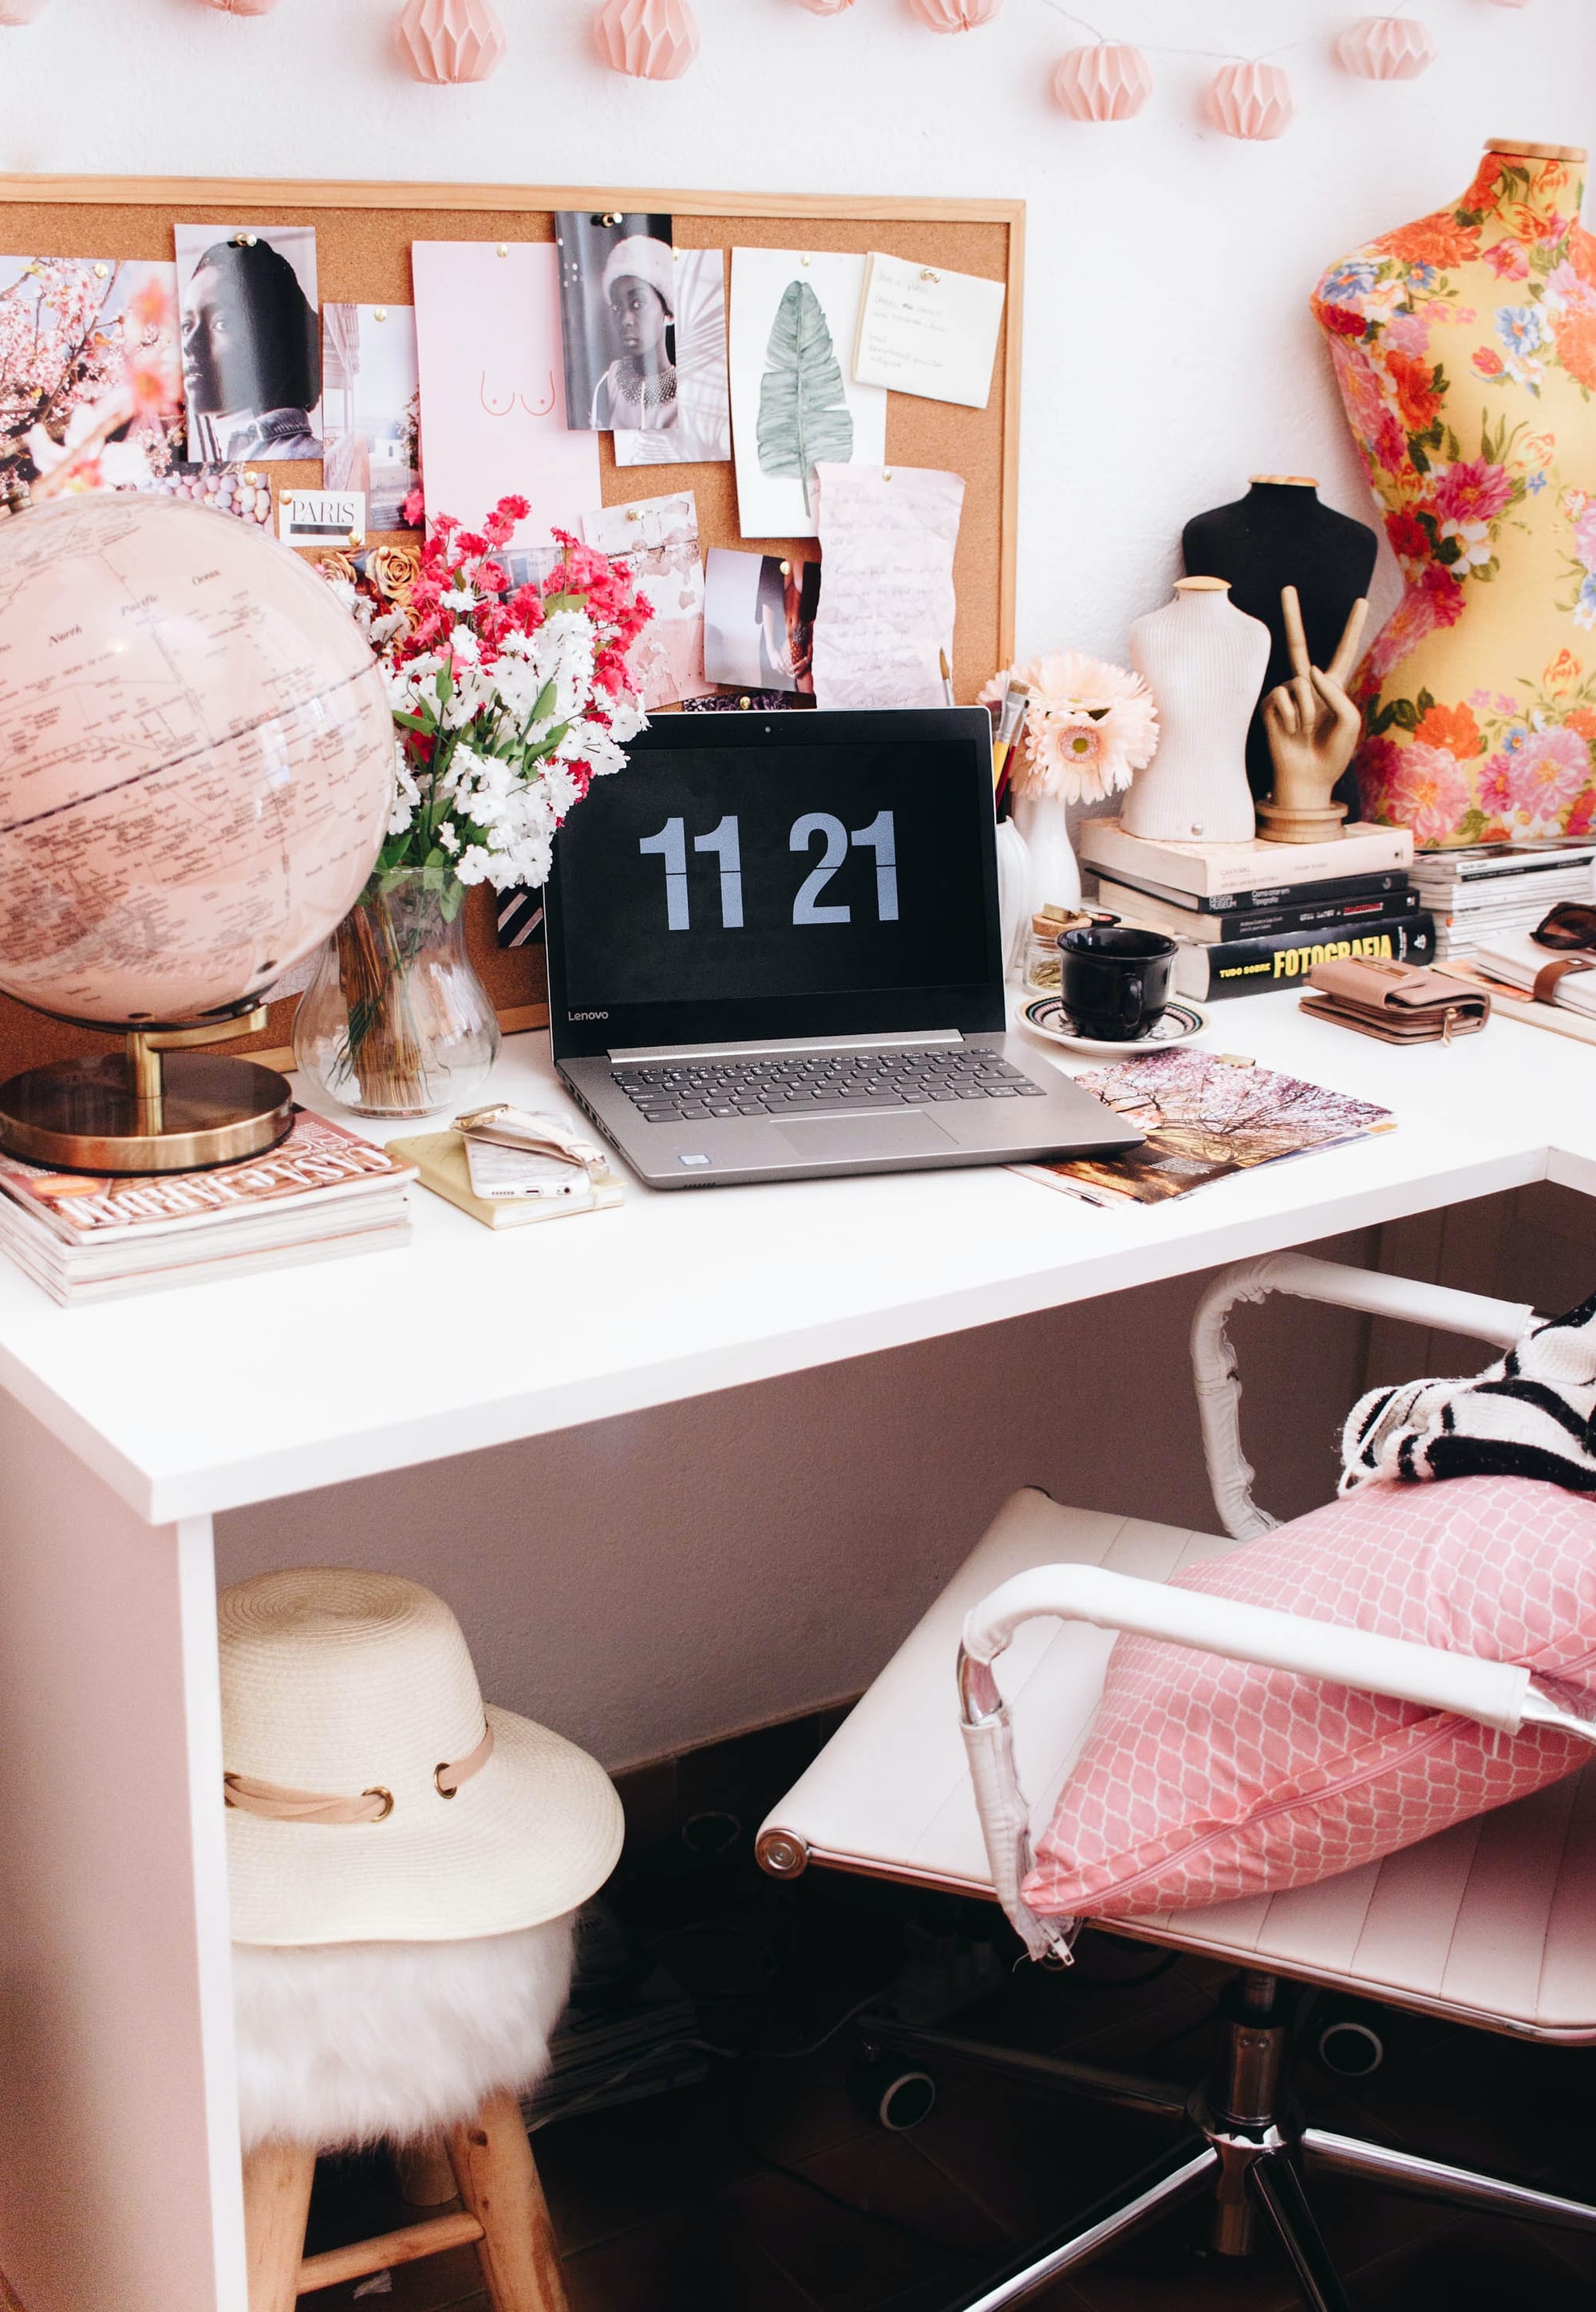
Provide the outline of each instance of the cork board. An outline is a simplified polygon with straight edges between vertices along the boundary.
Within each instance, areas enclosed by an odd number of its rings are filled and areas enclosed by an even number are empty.
[[[1013,651],[1024,213],[1023,203],[754,195],[592,188],[0,176],[0,251],[39,256],[171,259],[174,223],[239,221],[315,226],[321,302],[409,303],[412,241],[552,241],[557,210],[670,212],[680,247],[762,246],[821,252],[883,252],[1006,283],[1007,297],[990,402],[984,412],[892,393],[888,400],[887,462],[956,471],[967,483],[954,573],[958,604],[954,674],[955,696],[967,703]],[[743,547],[731,463],[617,469],[609,436],[601,436],[602,503],[608,504],[691,488],[697,495],[702,547]],[[467,932],[472,959],[507,1028],[547,1023],[542,949],[499,950],[490,893],[469,894]],[[0,1075],[107,1044],[0,996]],[[287,1045],[293,999],[273,1005],[265,1034],[223,1047],[265,1056]],[[279,488],[319,486],[320,464],[280,461],[268,469]],[[815,541],[759,540],[759,550],[813,556]]]

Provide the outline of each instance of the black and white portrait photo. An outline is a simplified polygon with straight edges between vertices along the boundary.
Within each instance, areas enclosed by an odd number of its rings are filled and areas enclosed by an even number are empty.
[[[561,213],[557,219],[568,421],[572,426],[614,434],[616,462],[621,466],[725,460],[731,456],[723,262],[720,250],[675,250],[671,217],[640,213]]]
[[[189,456],[204,463],[320,458],[323,451],[320,423],[320,369],[315,233],[313,227],[179,224],[175,228]]]

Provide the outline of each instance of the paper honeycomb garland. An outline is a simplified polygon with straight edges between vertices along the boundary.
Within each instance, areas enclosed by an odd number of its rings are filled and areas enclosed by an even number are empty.
[[[224,12],[241,16],[259,16],[269,13],[276,4],[276,0],[208,0],[208,4]]]
[[[1215,122],[1226,135],[1247,141],[1267,141],[1280,137],[1294,116],[1294,98],[1289,76],[1282,67],[1272,64],[1247,61],[1225,66],[1215,77],[1208,89],[1208,109]]]
[[[657,80],[673,80],[686,72],[696,59],[699,48],[699,30],[688,0],[605,0],[594,22],[595,38],[600,55],[612,69],[635,76]]]
[[[416,79],[436,85],[478,82],[489,77],[503,59],[508,45],[504,28],[490,0],[408,0],[397,29],[398,46]]]
[[[1438,48],[1427,26],[1419,20],[1406,16],[1370,15],[1358,20],[1341,32],[1336,44],[1337,57],[1346,69],[1358,76],[1375,81],[1403,81],[1416,79],[1434,61]]]
[[[1153,87],[1152,67],[1142,50],[1127,43],[1102,42],[1069,50],[1059,61],[1053,82],[1055,97],[1062,108],[1076,119],[1097,122],[1120,121],[1135,117],[1144,107]]]
[[[951,34],[975,29],[995,20],[1003,6],[1003,0],[910,0],[915,12],[929,28],[939,33]]]
[[[0,27],[26,25],[36,20],[48,4],[48,0],[0,0]]]
[[[854,0],[799,0],[799,4],[815,14],[828,16],[839,14],[854,4]]]

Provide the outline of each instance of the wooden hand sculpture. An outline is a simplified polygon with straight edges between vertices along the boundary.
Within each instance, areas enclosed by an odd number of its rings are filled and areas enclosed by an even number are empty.
[[[1275,773],[1274,796],[1258,806],[1260,834],[1267,840],[1288,844],[1322,841],[1339,833],[1346,805],[1330,802],[1330,793],[1353,757],[1361,731],[1361,715],[1343,687],[1355,661],[1369,604],[1361,597],[1354,605],[1329,668],[1322,671],[1311,666],[1296,590],[1289,585],[1282,590],[1282,604],[1293,678],[1268,694],[1262,709]]]

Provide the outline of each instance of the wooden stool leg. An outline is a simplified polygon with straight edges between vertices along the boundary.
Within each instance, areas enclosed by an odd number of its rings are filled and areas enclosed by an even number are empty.
[[[463,2203],[482,2225],[484,2236],[478,2249],[493,2312],[568,2312],[557,2247],[516,2097],[505,2092],[488,2098],[472,2121],[447,2132],[447,2150]]]
[[[314,2151],[304,2146],[272,2141],[252,2150],[243,2161],[249,2312],[294,2312],[315,2165]]]

